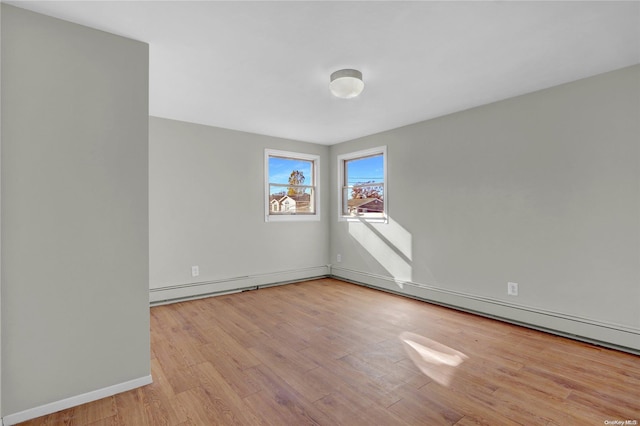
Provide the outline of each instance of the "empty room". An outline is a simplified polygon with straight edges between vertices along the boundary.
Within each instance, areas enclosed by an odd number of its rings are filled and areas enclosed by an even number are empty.
[[[640,414],[640,1],[2,1],[0,5],[0,160],[0,416],[2,425],[402,425],[638,425]]]

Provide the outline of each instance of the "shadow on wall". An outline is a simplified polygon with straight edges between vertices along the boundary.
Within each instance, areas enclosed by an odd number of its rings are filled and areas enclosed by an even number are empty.
[[[381,223],[371,222],[361,219],[347,222],[349,234],[371,258],[384,268],[400,289],[404,289],[405,284],[413,282],[413,265],[412,234],[390,217],[388,223]],[[425,266],[421,271],[423,276],[430,283],[436,283],[435,277],[429,269]]]
[[[393,219],[389,218],[389,222],[385,224],[379,223],[371,223],[364,220],[350,221],[348,225],[349,233],[353,239],[359,243],[363,249],[373,257],[391,276],[401,290],[406,282],[412,282],[412,237],[410,233]]]

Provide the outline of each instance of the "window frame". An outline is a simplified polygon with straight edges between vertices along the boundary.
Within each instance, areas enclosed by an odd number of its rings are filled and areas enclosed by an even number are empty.
[[[337,166],[338,172],[337,187],[338,198],[337,202],[338,212],[338,221],[361,221],[383,223],[388,223],[388,205],[389,197],[387,167],[387,145],[343,154],[337,156]],[[345,162],[368,157],[376,156],[381,154],[383,158],[383,182],[384,203],[383,212],[381,217],[362,216],[357,216],[345,215],[343,206],[344,200],[344,189],[349,188],[345,181]]]
[[[265,195],[264,206],[265,222],[289,222],[312,221],[320,221],[320,196],[320,156],[313,154],[285,151],[266,148],[264,156],[264,179]],[[288,158],[296,160],[308,161],[312,163],[311,184],[302,186],[312,188],[313,199],[315,211],[314,213],[292,214],[271,214],[270,203],[271,205],[270,194],[270,189],[271,183],[269,180],[269,161],[270,157]]]

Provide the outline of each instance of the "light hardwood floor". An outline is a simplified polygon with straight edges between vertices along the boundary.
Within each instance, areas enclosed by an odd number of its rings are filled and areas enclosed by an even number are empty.
[[[331,279],[323,279],[151,308],[152,373],[154,384],[24,423],[23,425],[276,425],[524,425],[604,425],[606,420],[640,420],[640,357],[571,340]]]

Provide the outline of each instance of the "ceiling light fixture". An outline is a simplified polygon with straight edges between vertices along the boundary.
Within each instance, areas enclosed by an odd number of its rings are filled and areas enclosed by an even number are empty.
[[[362,79],[362,74],[360,71],[352,69],[342,69],[332,73],[330,77],[330,90],[334,96],[345,99],[356,97],[364,90],[364,83]]]

